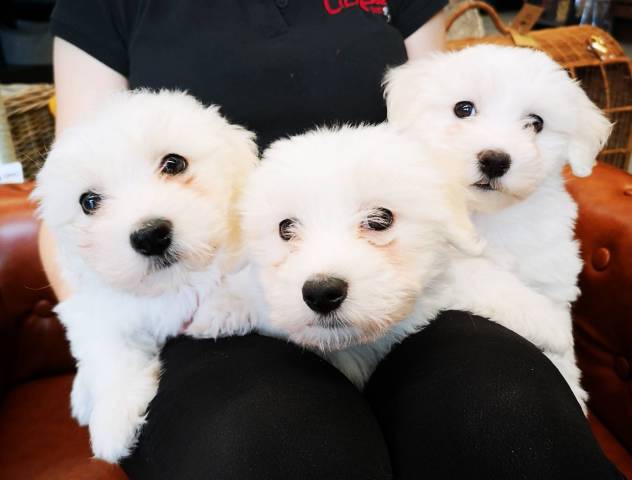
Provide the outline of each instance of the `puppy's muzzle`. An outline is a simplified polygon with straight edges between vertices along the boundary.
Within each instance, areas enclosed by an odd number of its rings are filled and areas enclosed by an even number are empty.
[[[485,150],[478,153],[479,170],[489,179],[497,178],[502,176],[509,170],[511,162],[510,156],[506,152],[495,150]]]
[[[302,288],[302,292],[303,300],[311,310],[322,315],[326,315],[334,311],[341,306],[347,296],[348,288],[348,283],[344,280],[336,277],[319,275],[319,276],[312,277],[305,282]]]
[[[152,257],[163,256],[172,242],[172,235],[173,225],[169,220],[161,218],[156,218],[148,221],[143,224],[140,229],[133,232],[130,236],[130,242],[134,250],[145,256]]]

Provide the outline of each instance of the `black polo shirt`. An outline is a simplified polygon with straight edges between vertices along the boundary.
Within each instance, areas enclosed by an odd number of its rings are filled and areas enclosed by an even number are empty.
[[[52,34],[68,41],[128,78],[131,87],[168,88],[185,89],[207,104],[217,104],[229,119],[257,132],[261,146],[283,135],[298,133],[319,124],[378,122],[385,120],[385,108],[380,85],[385,68],[405,62],[406,56],[403,40],[438,12],[447,0],[255,0],[58,0],[52,16]]]

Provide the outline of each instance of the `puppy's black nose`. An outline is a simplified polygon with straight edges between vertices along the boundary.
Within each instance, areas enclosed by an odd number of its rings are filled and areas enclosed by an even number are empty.
[[[347,295],[348,287],[348,283],[344,280],[339,278],[327,276],[317,276],[309,279],[303,284],[302,291],[303,299],[310,309],[316,312],[324,315],[329,313],[340,307]]]
[[[133,232],[130,236],[130,241],[133,248],[139,253],[146,256],[158,256],[163,254],[171,244],[172,240],[172,224],[169,220],[160,218],[150,220],[143,224],[141,228]]]
[[[503,151],[491,150],[483,150],[477,155],[479,162],[479,169],[489,179],[500,177],[508,171],[511,163],[511,159],[509,155]]]

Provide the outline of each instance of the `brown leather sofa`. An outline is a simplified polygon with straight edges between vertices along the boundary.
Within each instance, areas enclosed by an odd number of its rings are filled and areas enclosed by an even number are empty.
[[[36,239],[37,224],[33,216],[33,205],[26,200],[32,185],[0,186],[0,479],[117,479],[126,477],[118,468],[90,458],[87,432],[70,418],[68,398],[73,375],[73,364],[62,328],[51,311],[56,299],[47,284],[37,252]],[[632,480],[632,176],[606,165],[599,165],[591,177],[584,179],[570,178],[568,187],[580,206],[577,234],[581,241],[585,267],[580,280],[582,296],[574,308],[576,345],[585,385],[590,394],[591,425],[606,454]]]

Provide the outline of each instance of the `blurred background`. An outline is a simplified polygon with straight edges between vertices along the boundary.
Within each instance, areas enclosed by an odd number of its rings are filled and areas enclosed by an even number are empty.
[[[56,0],[3,0],[0,12],[0,83],[50,83],[52,79],[52,39],[48,31],[48,20]],[[543,6],[546,10],[534,28],[540,28],[584,23],[598,26],[611,33],[623,46],[628,56],[632,55],[632,0],[533,0],[531,3]],[[507,24],[522,6],[522,0],[492,0],[487,3],[491,3],[500,13]],[[493,32],[486,20],[483,14],[483,21],[487,32]]]
[[[0,12],[0,83],[29,83],[52,82],[52,38],[49,32],[48,21],[56,0],[3,0]]]
[[[632,172],[632,65],[626,57],[632,57],[632,0],[530,0],[527,5],[521,0],[488,0],[491,7],[470,9],[458,16],[448,33],[448,40],[459,43],[458,48],[487,39],[509,38],[509,28],[542,41],[539,46],[567,69],[572,76],[580,80],[592,100],[606,112],[616,126],[607,147],[600,156],[600,160]],[[32,179],[41,166],[54,135],[54,119],[55,105],[52,66],[52,39],[49,29],[49,20],[56,0],[0,0],[0,165],[18,161],[23,174],[13,179]],[[561,28],[575,25],[584,25],[600,28],[588,39],[579,39],[573,27]],[[448,15],[455,17],[465,0],[449,0]],[[501,35],[489,15],[495,15],[499,15],[495,22],[504,24],[505,32]],[[526,10],[531,12],[531,20],[523,31]],[[508,43],[523,45],[518,42],[528,38],[523,36]],[[0,183],[7,183],[3,177],[0,169]],[[613,39],[601,31],[609,32]],[[513,21],[520,10],[522,14]],[[323,0],[300,0],[319,2]]]

